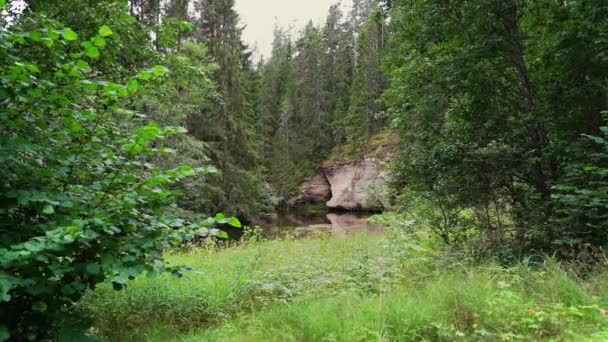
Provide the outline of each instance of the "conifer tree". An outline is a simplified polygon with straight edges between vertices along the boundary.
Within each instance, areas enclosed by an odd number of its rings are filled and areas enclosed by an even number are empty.
[[[251,84],[247,84],[253,72],[249,54],[241,39],[241,30],[233,0],[199,0],[195,2],[198,19],[194,38],[207,44],[213,59],[219,66],[213,77],[217,85],[219,96],[213,104],[204,108],[189,120],[189,125],[194,135],[209,145],[208,155],[221,172],[208,187],[208,202],[210,207],[216,210],[231,212],[242,215],[250,215],[256,213],[264,204],[265,190],[259,160],[257,137],[257,119],[251,93]]]
[[[354,73],[350,96],[350,101],[347,113],[342,123],[347,142],[356,156],[362,155],[368,137],[372,135],[377,129],[384,126],[383,109],[379,102],[380,97],[387,85],[381,70],[381,56],[385,42],[385,23],[381,15],[378,0],[355,0],[353,4],[352,21],[356,34],[356,46],[353,53],[354,59]]]
[[[344,137],[344,133],[339,124],[346,114],[346,110],[349,106],[350,100],[350,89],[352,81],[354,62],[354,37],[351,23],[345,20],[344,16],[340,8],[340,4],[336,4],[331,6],[324,26],[322,30],[322,51],[320,71],[320,75],[322,87],[322,107],[325,112],[330,113],[330,121],[332,126],[332,130],[331,134],[334,142],[343,142]]]

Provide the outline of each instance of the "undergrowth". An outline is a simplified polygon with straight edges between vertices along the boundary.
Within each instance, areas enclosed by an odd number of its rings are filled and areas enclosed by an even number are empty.
[[[123,291],[116,292],[106,285],[90,293],[79,307],[79,311],[95,319],[93,333],[113,341],[322,341],[364,341],[373,340],[410,341],[435,341],[588,340],[608,340],[608,273],[599,267],[595,273],[580,276],[552,259],[546,259],[544,264],[521,263],[512,267],[502,267],[490,262],[481,264],[437,247],[430,234],[414,228],[413,222],[394,221],[384,235],[357,235],[340,238],[334,237],[287,238],[273,241],[249,240],[236,247],[221,249],[211,245],[169,254],[170,263],[189,266],[193,269],[183,277],[138,278]]]

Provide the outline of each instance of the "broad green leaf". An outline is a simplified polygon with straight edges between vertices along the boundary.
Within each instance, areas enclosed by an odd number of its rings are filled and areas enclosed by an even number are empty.
[[[173,242],[176,246],[177,245],[183,242],[183,240],[179,235],[175,234],[174,234],[170,237],[172,244]]]
[[[31,31],[29,38],[33,41],[37,42],[41,41],[42,37],[40,32],[38,31],[33,31],[32,33]]]
[[[181,165],[178,169],[177,167],[178,174],[181,176],[191,176],[195,174],[195,169],[188,165]]]
[[[51,30],[47,30],[47,35],[50,39],[54,40],[58,40],[59,39],[61,35],[61,31]]]
[[[99,31],[99,35],[102,37],[106,37],[112,35],[113,33],[112,29],[108,26],[106,25],[104,25],[100,27]]]
[[[139,82],[135,79],[131,79],[128,83],[127,85],[128,89],[133,90],[135,90],[139,88]]]
[[[156,76],[164,76],[169,70],[165,67],[161,65],[157,65],[150,69],[150,71]]]
[[[77,39],[78,39],[78,35],[71,29],[70,28],[66,28],[62,34],[63,39],[67,40],[68,41],[73,41]]]
[[[106,45],[106,41],[104,38],[100,37],[94,37],[90,39],[92,40],[91,41],[95,46],[99,47],[103,47]]]
[[[199,236],[208,236],[209,234],[209,230],[210,229],[202,227],[204,228],[200,228],[194,231],[195,234]]]
[[[46,37],[44,37],[43,39],[42,37],[42,42],[49,48],[51,48],[54,44],[54,40],[50,38]]]
[[[69,131],[73,133],[80,133],[84,132],[84,129],[80,123],[74,120],[72,121],[71,121],[68,127]]]
[[[138,74],[138,78],[145,81],[150,79],[152,77],[152,73],[148,71],[142,71],[142,72]]]
[[[162,132],[161,128],[155,123],[151,123],[139,129],[138,130],[138,135],[143,138],[147,140],[152,140],[157,138]]]
[[[26,67],[30,72],[35,73],[40,73],[40,70],[36,65],[32,64],[27,64]]]
[[[25,44],[25,39],[26,35],[21,35],[14,38],[15,43],[16,42],[21,45]]]
[[[97,47],[91,46],[89,47],[87,47],[85,52],[87,56],[91,58],[95,58],[99,57],[99,49],[98,51]]]
[[[228,223],[230,226],[238,228],[242,228],[242,225],[240,221],[236,218],[231,218]]]
[[[76,63],[76,66],[81,69],[88,70],[90,70],[90,65],[86,62],[82,60],[78,60]]]
[[[0,0],[0,8],[4,8],[6,5],[6,0]],[[0,339],[1,341],[1,337]]]
[[[93,90],[97,90],[98,86],[97,83],[93,82],[89,80],[83,80],[80,82],[84,87],[85,89],[93,91]]]
[[[47,215],[51,215],[54,214],[55,211],[53,206],[51,205],[46,205],[43,210],[43,213]]]
[[[215,217],[215,221],[219,221],[218,222],[225,219],[225,215],[222,213],[217,213]]]

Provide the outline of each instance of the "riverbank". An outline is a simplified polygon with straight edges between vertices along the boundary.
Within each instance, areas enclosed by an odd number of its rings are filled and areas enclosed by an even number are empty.
[[[155,278],[140,277],[119,293],[104,285],[88,295],[77,309],[95,320],[93,332],[112,341],[312,341],[422,340],[441,341],[466,340],[600,340],[608,338],[608,273],[601,269],[583,279],[550,260],[541,265],[521,264],[505,269],[491,263],[473,264],[462,257],[438,247],[424,231],[415,231],[406,225],[388,228],[384,235],[317,236],[300,239],[289,238],[267,241],[251,238],[239,246],[221,250],[208,246],[170,254],[168,258],[173,264],[186,265],[192,268],[182,279],[166,275]]]

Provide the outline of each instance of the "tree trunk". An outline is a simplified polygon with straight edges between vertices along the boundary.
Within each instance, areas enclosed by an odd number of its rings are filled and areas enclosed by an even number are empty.
[[[532,165],[535,176],[535,187],[537,192],[545,199],[549,198],[551,194],[551,189],[548,183],[547,172],[543,162],[545,155],[545,149],[548,144],[547,135],[543,124],[535,118],[535,113],[536,109],[532,84],[528,68],[525,59],[525,49],[522,35],[519,26],[522,15],[524,1],[514,1],[513,5],[502,11],[497,13],[506,35],[509,40],[509,51],[511,60],[517,72],[521,97],[521,108],[530,136],[533,155],[535,160]],[[551,167],[547,169],[555,169],[555,167]]]

